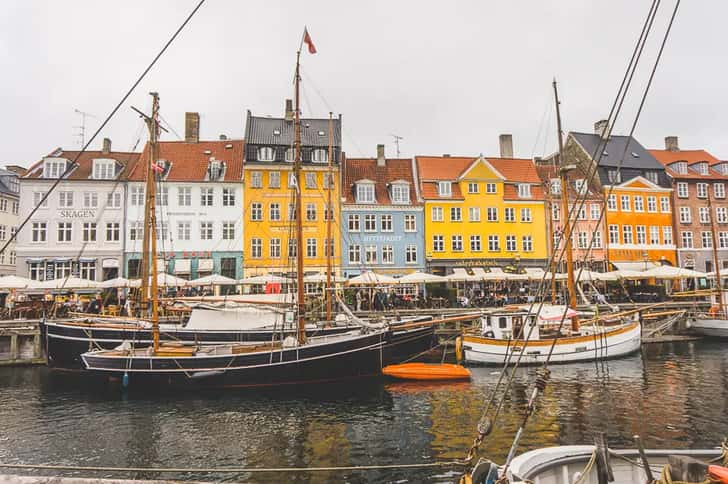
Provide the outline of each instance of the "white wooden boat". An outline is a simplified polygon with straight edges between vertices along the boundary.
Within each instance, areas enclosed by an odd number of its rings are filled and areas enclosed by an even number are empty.
[[[578,331],[571,331],[571,324],[566,324],[560,329],[562,317],[569,319],[577,315],[576,311],[563,306],[544,305],[537,314],[537,304],[532,307],[526,305],[509,307],[484,315],[481,319],[481,326],[479,334],[465,334],[460,343],[462,350],[462,357],[466,362],[480,364],[503,364],[511,354],[511,362],[515,362],[518,355],[523,354],[520,364],[541,364],[545,362],[553,345],[553,352],[549,361],[555,363],[575,362],[614,358],[630,354],[640,349],[641,343],[641,326],[638,320],[631,319],[627,322],[609,326],[594,324],[581,325]]]

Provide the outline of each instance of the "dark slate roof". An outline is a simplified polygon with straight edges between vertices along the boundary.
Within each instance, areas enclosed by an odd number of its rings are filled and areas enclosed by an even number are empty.
[[[0,169],[0,193],[4,195],[8,195],[17,198],[20,194],[16,191],[11,190],[9,186],[5,183],[8,177],[12,177],[19,178],[17,174],[11,171],[3,169]]]
[[[580,133],[572,132],[571,134],[585,150],[589,156],[599,159],[600,167],[618,167],[624,154],[624,157],[621,166],[627,169],[631,168],[649,170],[664,170],[664,166],[648,151],[635,139],[627,136],[611,136],[607,142],[604,150],[606,153],[599,158],[599,153],[594,153],[601,141],[601,136],[591,133]],[[627,147],[625,155],[625,145]]]
[[[248,115],[245,130],[245,141],[251,145],[265,145],[272,146],[277,145],[292,146],[294,139],[294,123],[283,118],[261,117]],[[329,144],[328,135],[329,119],[312,119],[302,118],[301,123],[301,146],[326,148]],[[333,146],[341,146],[341,118],[334,118],[332,122],[333,126]],[[274,134],[275,130],[280,132],[279,136]],[[323,131],[323,135],[318,134]]]

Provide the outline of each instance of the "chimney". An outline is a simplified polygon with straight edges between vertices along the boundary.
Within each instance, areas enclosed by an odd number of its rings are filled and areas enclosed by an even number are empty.
[[[377,166],[382,167],[386,166],[385,149],[385,145],[383,144],[378,144],[377,147]]]
[[[607,135],[608,135],[609,129],[608,121],[606,120],[598,120],[594,125],[594,130],[595,134],[599,135],[602,139],[606,139]]]
[[[678,137],[676,136],[668,136],[666,137],[665,138],[665,149],[669,151],[679,151]]]
[[[294,120],[294,116],[293,101],[290,99],[286,99],[285,102],[285,120],[288,121],[292,121]]]
[[[111,150],[111,141],[108,137],[103,139],[102,148],[102,153],[105,154],[109,154]]]
[[[502,134],[499,136],[500,150],[500,158],[513,158],[513,142],[511,134]]]
[[[190,143],[199,143],[199,126],[200,120],[199,113],[195,112],[185,112],[185,142]]]

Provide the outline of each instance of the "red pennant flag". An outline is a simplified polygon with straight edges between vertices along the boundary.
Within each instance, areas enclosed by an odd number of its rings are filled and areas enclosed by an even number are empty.
[[[315,54],[317,52],[312,40],[306,28],[304,30],[304,35],[303,42],[307,43],[309,53],[311,54]]]

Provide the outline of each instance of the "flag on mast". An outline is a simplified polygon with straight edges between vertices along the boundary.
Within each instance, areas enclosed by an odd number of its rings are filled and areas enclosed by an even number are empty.
[[[315,54],[317,51],[309,34],[306,27],[304,29],[304,33],[303,42],[307,44],[308,50],[310,54]]]

